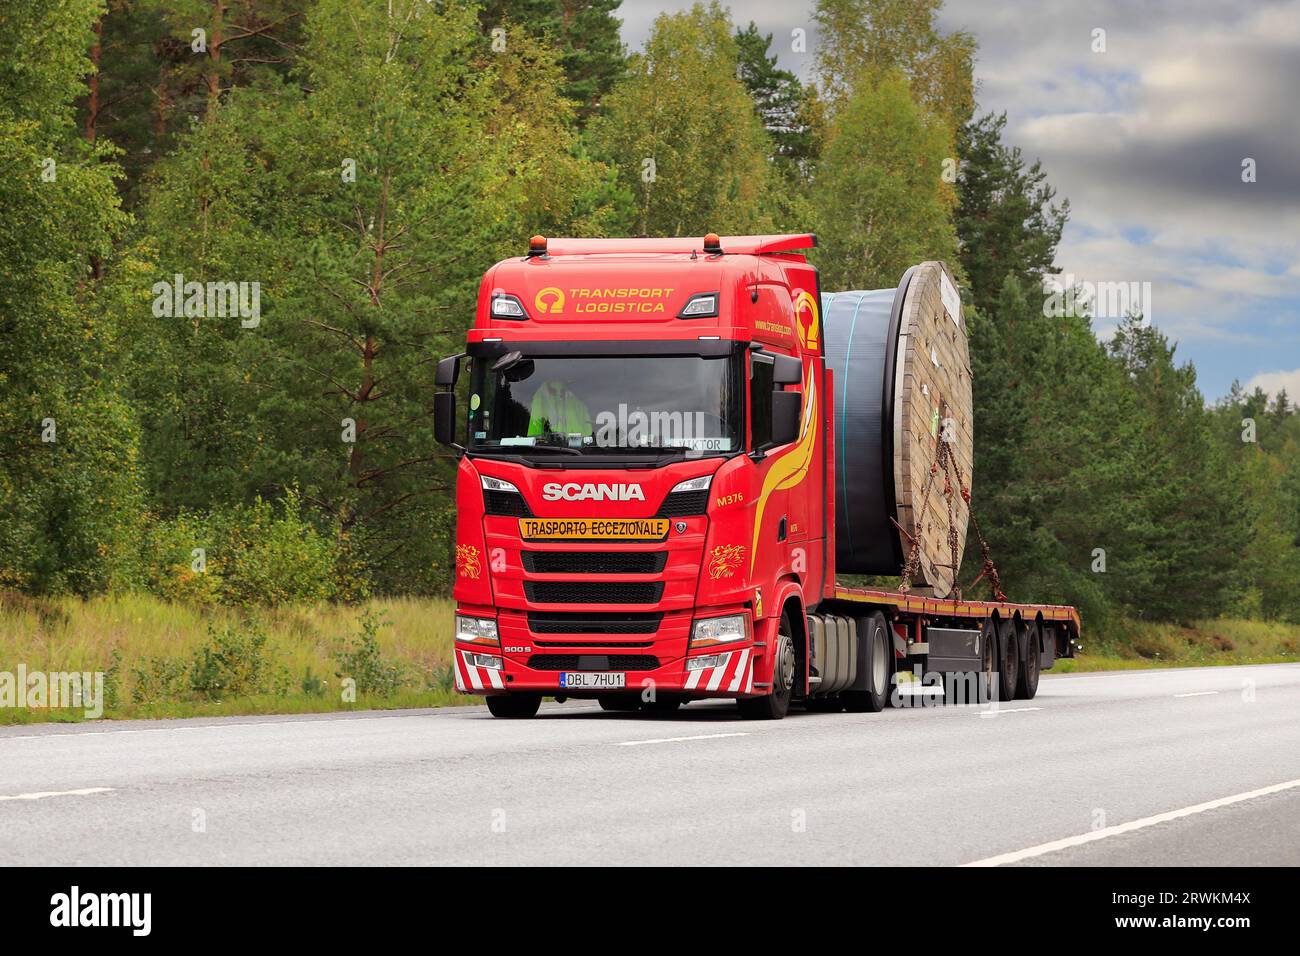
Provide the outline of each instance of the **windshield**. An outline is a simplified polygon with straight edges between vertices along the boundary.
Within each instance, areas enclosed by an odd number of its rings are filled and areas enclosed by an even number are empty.
[[[476,358],[473,363],[469,401],[470,450],[560,448],[585,455],[608,451],[673,450],[699,454],[725,454],[739,449],[739,359],[733,356],[709,357],[702,356],[530,357],[515,351],[501,357]]]

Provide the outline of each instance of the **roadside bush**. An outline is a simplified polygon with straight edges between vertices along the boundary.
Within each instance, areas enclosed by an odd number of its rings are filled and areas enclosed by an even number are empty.
[[[367,610],[359,617],[359,631],[352,639],[347,641],[335,657],[338,667],[335,675],[341,679],[352,678],[356,683],[356,691],[385,697],[393,695],[406,681],[403,667],[398,663],[384,658],[379,645],[378,632],[388,621],[373,611]]]
[[[303,518],[299,496],[291,489],[277,504],[258,498],[250,505],[212,512],[182,512],[174,518],[152,521],[144,539],[145,586],[152,592],[167,599],[204,604],[222,603],[235,606],[268,605],[325,600],[353,600],[366,595],[345,538],[332,531],[323,531]]]
[[[182,659],[169,657],[153,657],[144,660],[132,667],[132,700],[136,703],[150,704],[170,702],[183,696],[187,690],[189,669],[187,662]]]
[[[209,624],[207,643],[197,650],[189,671],[189,686],[195,694],[211,699],[269,693],[286,693],[288,681],[284,674],[277,674],[273,658],[267,645],[267,635],[259,622],[250,621],[240,625],[229,625],[219,629]]]

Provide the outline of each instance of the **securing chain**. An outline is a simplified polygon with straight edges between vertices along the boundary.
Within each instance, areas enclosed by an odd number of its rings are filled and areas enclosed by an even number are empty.
[[[912,535],[893,522],[911,540],[909,551],[900,573],[899,594],[909,593],[920,564],[921,535],[929,506],[931,492],[940,469],[944,471],[945,483],[943,492],[948,512],[947,536],[952,558],[954,588],[949,596],[957,595],[959,538],[953,512],[953,480],[954,474],[962,499],[967,504],[969,522],[976,535],[981,551],[982,569],[970,585],[971,589],[987,577],[995,599],[1002,604],[1008,600],[1001,587],[1000,575],[992,559],[988,543],[983,535],[971,504],[971,494],[961,470],[949,448],[949,443],[941,438],[936,444],[936,454],[922,493],[922,507],[915,527],[917,535]]]

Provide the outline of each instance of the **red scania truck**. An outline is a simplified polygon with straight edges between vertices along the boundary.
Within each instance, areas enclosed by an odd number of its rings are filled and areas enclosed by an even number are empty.
[[[846,473],[854,442],[836,440],[839,386],[823,352],[823,300],[816,268],[806,259],[813,235],[709,237],[679,239],[532,239],[527,255],[498,263],[484,276],[465,353],[443,359],[437,371],[436,434],[457,452],[454,667],[458,690],[483,697],[497,717],[533,717],[543,697],[596,699],[608,710],[671,710],[692,699],[730,698],[747,718],[782,718],[793,700],[812,710],[876,711],[889,704],[896,672],[974,675],[986,698],[1033,697],[1041,670],[1073,652],[1081,623],[1073,607],[965,601],[955,589],[934,593],[848,587],[836,581],[836,484],[877,478]]]

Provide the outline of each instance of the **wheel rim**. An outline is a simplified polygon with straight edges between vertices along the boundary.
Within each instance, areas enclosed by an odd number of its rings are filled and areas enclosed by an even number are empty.
[[[887,647],[883,630],[878,627],[873,636],[873,664],[872,671],[873,687],[879,693],[886,691],[888,664],[886,657]]]
[[[792,643],[788,634],[782,632],[780,636],[780,642],[775,663],[773,680],[775,693],[779,696],[783,696],[790,691],[793,686],[796,662]]]

